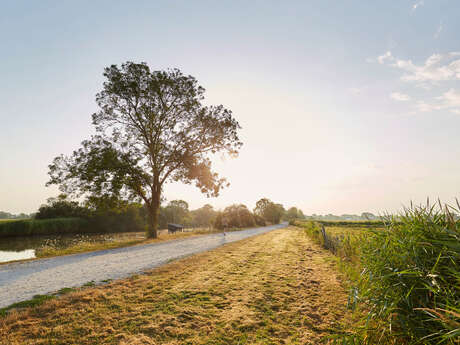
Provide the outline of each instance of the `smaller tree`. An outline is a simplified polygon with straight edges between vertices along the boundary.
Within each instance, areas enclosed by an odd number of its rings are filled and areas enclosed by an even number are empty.
[[[216,216],[216,212],[211,205],[207,204],[202,207],[198,209],[194,210],[190,212],[192,226],[201,227],[209,227],[212,223]]]
[[[171,200],[166,207],[161,207],[160,212],[159,218],[159,222],[160,228],[166,228],[168,223],[174,223],[181,224],[190,223],[190,218],[189,214],[190,214],[188,207],[188,203],[182,200]]]
[[[168,219],[170,223],[184,223],[184,221],[188,215],[189,213],[189,206],[187,202],[183,200],[171,200],[165,210],[168,213],[170,218]]]
[[[301,210],[296,207],[290,207],[286,212],[284,218],[285,219],[288,221],[290,221],[296,219],[304,219],[305,217],[305,216]]]
[[[261,198],[256,204],[254,211],[255,214],[264,218],[265,220],[274,224],[278,224],[283,216],[285,212],[284,207],[280,204],[276,204],[270,200],[266,198]]]
[[[361,214],[361,218],[365,219],[366,220],[375,220],[377,217],[372,213],[368,212],[364,212]]]
[[[241,204],[235,204],[225,208],[223,212],[218,213],[215,220],[214,225],[216,228],[221,229],[229,227],[232,228],[232,227],[237,228],[250,227],[255,225],[255,220],[252,214],[245,205]]]

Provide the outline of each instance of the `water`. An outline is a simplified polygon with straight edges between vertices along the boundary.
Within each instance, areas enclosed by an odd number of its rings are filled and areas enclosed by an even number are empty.
[[[145,237],[144,233],[139,233],[131,232],[129,233],[118,233],[96,234],[90,234],[58,235],[40,236],[22,237],[0,238],[0,263],[18,260],[36,258],[36,251],[46,246],[60,249],[64,249],[82,242],[99,243],[117,241],[141,239]]]
[[[25,249],[27,250],[17,251],[0,251],[0,262],[6,262],[26,259],[35,258],[35,250],[33,249]]]

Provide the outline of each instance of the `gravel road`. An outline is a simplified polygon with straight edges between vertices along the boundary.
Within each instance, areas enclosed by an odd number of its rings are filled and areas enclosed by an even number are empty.
[[[283,224],[232,232],[228,232],[225,237],[222,233],[206,235],[160,243],[143,245],[79,254],[0,265],[0,308],[4,307],[23,300],[31,299],[34,295],[52,293],[62,288],[81,286],[86,283],[92,281],[97,283],[105,280],[122,278],[151,269],[174,259],[216,248],[224,244],[240,240],[287,226],[284,222]]]

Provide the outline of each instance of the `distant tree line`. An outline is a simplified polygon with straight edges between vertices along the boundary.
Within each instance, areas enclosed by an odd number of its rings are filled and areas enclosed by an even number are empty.
[[[363,221],[380,220],[383,218],[382,217],[374,215],[373,213],[368,212],[364,212],[360,214],[362,215],[348,214],[336,215],[330,214],[322,215],[312,214],[311,216],[307,216],[304,218],[311,220],[315,220],[336,221],[342,220],[345,221]]]
[[[33,214],[29,214],[21,213],[16,215],[8,212],[2,211],[0,211],[0,219],[28,219],[33,217],[35,215]]]
[[[189,204],[183,200],[173,200],[159,208],[159,229],[165,229],[169,223],[181,224],[187,228],[208,228],[212,227],[218,229],[263,226],[267,224],[276,224],[282,221],[305,217],[300,209],[292,207],[287,210],[281,204],[273,202],[265,197],[256,202],[256,206],[252,212],[244,204],[233,204],[221,210],[216,210],[209,204],[194,210],[189,210]],[[148,211],[145,206],[139,203],[128,203],[121,200],[96,198],[88,199],[83,203],[71,200],[65,195],[61,195],[55,198],[48,199],[46,204],[41,206],[35,216],[36,219],[68,218],[82,218],[90,220],[89,224],[103,232],[138,231],[144,231],[148,223]]]

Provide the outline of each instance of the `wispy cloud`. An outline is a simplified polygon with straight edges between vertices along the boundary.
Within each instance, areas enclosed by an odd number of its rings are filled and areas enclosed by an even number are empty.
[[[367,88],[367,86],[362,86],[364,87],[352,87],[348,89],[349,92],[355,95],[359,95],[363,93]]]
[[[460,90],[458,90],[450,89],[450,90],[446,92],[441,96],[437,98],[442,101],[445,106],[446,107],[450,108],[454,107],[458,107],[460,110]]]
[[[379,64],[395,68],[402,71],[401,80],[408,83],[412,83],[418,88],[422,88],[429,92],[434,96],[429,96],[422,99],[398,92],[394,92],[390,93],[389,97],[394,100],[402,102],[409,102],[415,111],[422,112],[429,112],[441,110],[446,110],[460,115],[460,89],[456,89],[451,87],[447,90],[441,91],[439,89],[444,82],[448,82],[452,85],[456,85],[460,79],[460,52],[452,52],[441,54],[433,54],[421,63],[414,63],[411,59],[406,60],[395,57],[390,50],[383,54],[375,59]],[[438,95],[434,94],[438,89]]]
[[[407,101],[411,100],[411,97],[409,95],[397,92],[393,92],[390,94],[390,98],[391,98],[398,101]]]
[[[394,60],[394,56],[393,58],[391,51],[387,51],[386,53],[382,55],[377,57],[377,61],[381,64],[383,64],[387,61],[392,61]]]
[[[380,64],[386,64],[392,67],[397,68],[405,72],[400,78],[404,81],[422,83],[431,82],[435,82],[451,80],[460,80],[460,52],[453,52],[446,54],[434,54],[427,58],[424,63],[418,65],[413,63],[412,60],[396,59],[389,50],[386,53],[378,57],[377,60]]]
[[[416,102],[416,109],[422,112],[429,112],[437,110],[448,110],[456,114],[460,114],[460,90],[456,90],[451,88],[440,96],[436,97],[431,102],[421,101]]]

